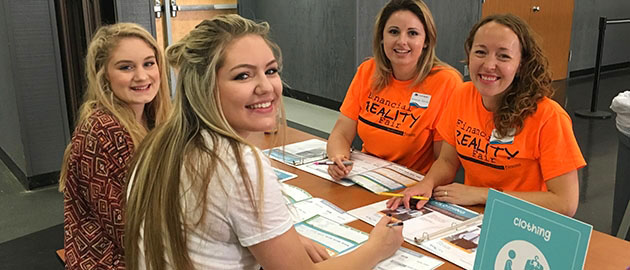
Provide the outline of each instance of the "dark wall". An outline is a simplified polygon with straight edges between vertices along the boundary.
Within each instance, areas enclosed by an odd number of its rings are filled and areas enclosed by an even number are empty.
[[[355,71],[356,9],[354,1],[340,0],[315,0],[305,1],[283,0],[257,0],[255,7],[247,7],[244,3],[238,2],[246,10],[254,10],[254,19],[268,21],[272,30],[272,37],[280,46],[283,51],[284,63],[283,78],[290,88],[334,100],[342,100]]]
[[[12,112],[0,115],[0,122],[9,124],[13,129],[8,136],[0,138],[0,143],[12,162],[9,166],[21,170],[16,175],[27,187],[31,187],[31,177],[52,173],[59,170],[63,151],[69,138],[66,109],[55,14],[54,0],[24,0],[20,1],[4,1],[1,36],[0,47],[8,47],[9,60],[2,63],[3,76],[11,77],[2,95],[6,95],[7,99],[2,101]],[[42,181],[53,182],[57,179],[43,179]],[[4,132],[11,129],[3,126]],[[11,73],[4,70],[10,68]],[[4,52],[2,57],[6,57]]]
[[[115,6],[116,22],[133,22],[141,25],[142,26],[155,36],[156,35],[155,18],[153,11],[153,1],[141,0],[115,0]],[[169,2],[171,1],[162,1],[162,3]]]
[[[242,16],[258,20],[268,21],[271,25],[273,38],[284,51],[284,65],[283,78],[291,88],[302,92],[331,100],[341,102],[359,64],[372,55],[372,37],[375,17],[388,0],[358,0],[354,1],[340,0],[298,1],[282,0],[239,1],[239,11]],[[434,15],[438,31],[438,56],[463,72],[463,66],[460,62],[464,57],[463,42],[470,28],[478,19],[480,11],[480,1],[438,0],[426,1]]]
[[[357,43],[355,68],[359,66],[367,57],[373,56],[372,43],[374,26],[378,13],[381,9],[389,0],[364,0],[359,4],[357,6],[357,20],[356,29]]]
[[[464,65],[461,61],[466,58],[464,47],[465,40],[468,35],[471,28],[480,18],[481,10],[481,1],[443,0],[425,0],[430,9],[433,14],[437,29],[438,35],[438,42],[436,52],[439,58],[457,69],[464,75]]]
[[[13,79],[12,61],[11,54],[11,49],[9,41],[8,29],[6,20],[7,16],[5,5],[6,1],[0,1],[0,94],[0,127],[2,127],[0,134],[0,148],[14,163],[21,171],[26,171],[26,162],[23,145],[21,137],[21,131],[19,119],[15,89]]]
[[[626,0],[612,0],[606,1],[584,0],[575,0],[571,42],[572,59],[569,65],[569,71],[581,70],[595,67],[595,61],[597,48],[599,16],[605,16],[609,19],[630,18],[630,1]],[[605,33],[605,42],[603,53],[602,64],[607,65],[630,62],[630,23],[625,24],[607,25],[607,29]]]

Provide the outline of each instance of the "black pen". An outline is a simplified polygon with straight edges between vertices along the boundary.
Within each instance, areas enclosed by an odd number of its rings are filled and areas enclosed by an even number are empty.
[[[337,164],[333,161],[318,161],[320,162],[315,162],[312,164],[319,165],[333,165]],[[344,166],[348,166],[353,164],[353,162],[348,160],[346,160],[342,162]]]
[[[403,224],[403,223],[401,220],[400,222],[394,223],[389,223],[386,225],[387,227],[402,226]]]

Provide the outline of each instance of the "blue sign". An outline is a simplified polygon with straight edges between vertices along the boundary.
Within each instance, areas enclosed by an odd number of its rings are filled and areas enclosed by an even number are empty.
[[[479,244],[475,260],[474,269],[527,270],[574,269],[583,269],[592,230],[591,225],[557,213],[501,192],[491,189],[488,194]]]

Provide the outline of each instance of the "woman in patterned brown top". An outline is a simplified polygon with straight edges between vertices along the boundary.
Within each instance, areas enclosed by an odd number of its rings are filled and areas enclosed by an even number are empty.
[[[71,142],[65,150],[59,188],[64,194],[64,248],[66,256],[66,269],[125,269],[123,244],[124,222],[123,217],[124,189],[128,163],[134,150],[151,128],[165,120],[170,108],[170,101],[164,56],[153,37],[139,25],[128,23],[120,23],[102,27],[96,32],[89,45],[86,60],[87,87]]]

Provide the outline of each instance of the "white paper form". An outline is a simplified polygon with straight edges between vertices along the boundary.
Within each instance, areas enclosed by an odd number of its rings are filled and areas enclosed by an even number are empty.
[[[465,269],[473,269],[478,245],[481,231],[481,225],[470,227],[449,236],[425,242],[419,245],[414,243],[414,245],[418,246],[451,262]]]
[[[274,168],[273,167],[274,173],[275,173],[277,177],[279,182],[284,182],[293,179],[297,177],[297,175],[280,169]]]
[[[330,255],[333,256],[353,249],[367,240],[369,236],[364,232],[342,224],[340,224],[326,218],[320,216],[316,216],[295,225],[296,231],[302,235],[326,247]]]
[[[359,152],[360,153],[353,153],[352,160],[361,160],[363,164],[368,164],[370,165],[358,170],[353,169],[348,178],[365,188],[375,193],[382,192],[388,192],[415,185],[424,178],[424,176],[400,165],[387,161]]]
[[[326,150],[326,142],[316,139],[313,139],[287,145],[284,148],[284,153],[282,147],[277,147],[262,151],[274,159],[304,171],[344,186],[350,186],[356,183],[373,192],[387,192],[396,190],[411,186],[422,180],[423,176],[411,170],[399,165],[362,152],[352,152],[350,158],[353,162],[353,166],[351,171],[346,178],[336,181],[328,173],[328,165],[316,165],[315,162],[327,159]]]
[[[281,162],[294,166],[298,166],[304,164],[326,159],[326,147],[327,143],[324,141],[316,139],[312,139],[287,145],[283,147],[277,147],[262,151],[266,154],[270,153],[270,157]]]
[[[306,191],[298,187],[291,185],[283,183],[280,183],[281,189],[282,194],[286,204],[291,204],[300,201],[306,200],[312,198],[312,195]]]
[[[340,184],[345,186],[349,186],[354,184],[354,182],[347,178],[351,178],[352,176],[367,172],[387,165],[392,163],[366,154],[361,152],[353,152],[350,159],[353,161],[353,166],[352,170],[347,177],[338,181],[333,180],[331,176],[328,173],[328,166],[318,165],[311,163],[301,165],[296,167],[302,170],[323,178]]]
[[[316,216],[295,225],[296,231],[302,235],[324,246],[331,256],[341,255],[349,252],[357,248],[368,240],[369,235],[366,233],[345,225],[337,223],[331,220],[321,216]],[[394,255],[378,264],[374,269],[381,270],[417,270],[434,269],[440,266],[444,262],[401,247]]]
[[[336,181],[327,173],[328,166],[322,165],[315,165],[313,162],[327,160],[326,149],[327,142],[316,139],[311,139],[304,141],[284,146],[284,153],[282,147],[277,147],[265,150],[262,153],[269,154],[271,158],[323,178],[330,181],[346,186],[354,185],[353,181],[345,180]]]
[[[394,164],[388,161],[375,157],[369,155],[362,152],[351,152],[351,159],[353,163],[353,168],[346,178],[336,182],[346,186],[353,185],[355,182],[360,184],[363,183],[371,187],[378,184],[374,182],[380,180],[395,189],[404,188],[398,183],[394,182],[387,178],[383,179],[382,177],[376,180],[370,180],[366,181],[361,179],[366,176],[359,176],[361,175],[369,173],[380,168]],[[329,180],[334,181],[327,172],[328,166],[316,165],[312,163],[296,166],[302,170]],[[387,189],[388,192],[393,189]],[[372,177],[380,177],[376,175]]]
[[[294,223],[298,223],[318,215],[322,216],[341,224],[345,224],[356,220],[355,216],[350,215],[339,207],[330,202],[320,198],[313,198],[309,193],[302,189],[288,184],[282,183],[281,186],[282,191],[285,202],[287,204]]]
[[[320,198],[313,198],[297,202],[289,206],[290,210],[294,223],[298,223],[308,219],[314,216],[319,215],[341,224],[345,224],[356,220],[356,217],[349,214],[332,203]]]
[[[394,255],[378,264],[374,269],[377,270],[431,270],[435,269],[443,264],[443,262],[439,260],[424,255],[405,248],[401,247]]]
[[[463,228],[438,239],[422,242],[422,244],[417,244],[414,239],[456,225],[477,216],[477,213],[455,205],[436,201],[430,201],[420,210],[405,209],[402,206],[395,210],[389,210],[386,206],[386,201],[382,201],[373,204],[352,210],[347,212],[352,215],[374,226],[382,216],[389,213],[394,218],[404,222],[403,232],[403,236],[407,242],[420,247],[430,252],[446,259],[461,267],[468,269],[472,269],[480,230],[478,224],[474,224],[467,228]]]

